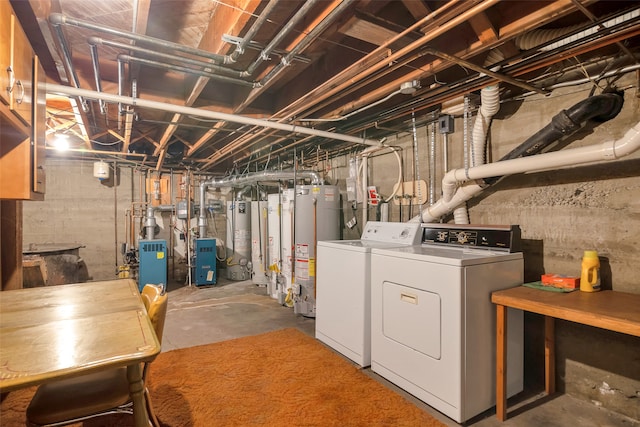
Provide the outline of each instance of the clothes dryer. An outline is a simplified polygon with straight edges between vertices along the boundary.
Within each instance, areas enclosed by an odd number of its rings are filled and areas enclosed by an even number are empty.
[[[484,227],[429,224],[424,226],[423,245],[394,248],[375,248],[371,250],[372,335],[371,350],[372,370],[456,421],[460,424],[495,405],[495,309],[490,301],[491,292],[520,285],[523,281],[523,257],[521,252],[512,253],[516,231],[514,227]],[[510,309],[508,313],[508,396],[513,395],[523,390],[523,315],[521,311]]]
[[[419,244],[421,239],[420,234],[422,230],[419,223],[401,223],[368,221],[364,229],[360,240],[319,241],[317,245],[316,320],[316,338],[323,342],[363,367],[369,366],[371,362],[370,296],[370,256],[372,248],[387,248]]]

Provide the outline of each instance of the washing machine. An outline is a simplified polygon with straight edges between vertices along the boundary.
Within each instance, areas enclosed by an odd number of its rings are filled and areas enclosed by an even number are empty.
[[[421,228],[419,223],[401,223],[368,221],[359,240],[321,241],[317,242],[316,310],[315,337],[363,367],[369,366],[371,362],[370,337],[370,271],[371,265],[370,258],[372,248],[387,248],[419,244],[421,240]]]
[[[516,226],[456,226],[445,224],[423,224],[422,245],[392,248],[374,248],[371,252],[371,369],[375,372],[459,423],[463,422],[495,405],[495,308],[489,300],[493,291],[517,286],[523,284],[523,255],[517,251],[520,229]],[[518,310],[508,309],[508,327],[507,395],[511,396],[523,390],[523,313]]]

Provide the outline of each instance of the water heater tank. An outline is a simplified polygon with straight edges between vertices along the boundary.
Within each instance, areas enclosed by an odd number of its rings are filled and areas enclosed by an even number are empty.
[[[247,264],[251,259],[251,202],[245,201],[229,201],[227,204],[227,217],[226,252],[227,256],[226,267],[226,273],[227,279],[234,280],[246,280],[250,278],[250,272]]]
[[[294,301],[294,312],[307,317],[315,317],[315,310],[316,242],[324,240],[338,240],[340,236],[340,194],[337,186],[325,185],[301,185],[296,187],[295,212],[295,284],[293,289]]]
[[[252,282],[258,286],[266,286],[269,278],[268,261],[268,255],[267,250],[268,246],[267,227],[267,201],[251,201],[251,249],[252,271]]]
[[[294,219],[295,193],[293,189],[286,189],[282,191],[281,222],[281,237],[282,265],[280,281],[282,285],[279,290],[277,297],[279,303],[292,306],[286,296],[290,294],[293,284],[293,250],[294,244],[293,240],[294,230]]]

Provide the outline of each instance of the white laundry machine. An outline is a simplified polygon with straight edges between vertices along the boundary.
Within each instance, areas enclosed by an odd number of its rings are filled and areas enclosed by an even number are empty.
[[[316,338],[338,351],[363,367],[369,366],[371,362],[370,341],[370,256],[372,248],[387,248],[420,244],[422,230],[419,223],[401,223],[368,221],[364,229],[360,240],[322,241],[317,242],[316,291]]]
[[[519,228],[515,226],[480,227],[471,225],[424,224],[423,243],[416,246],[386,249],[372,249],[371,262],[372,324],[371,369],[375,372],[459,423],[463,422],[495,405],[495,308],[490,301],[491,292],[520,285],[523,281],[523,258],[521,252],[512,252],[519,241]],[[509,309],[508,331],[507,394],[511,396],[523,390],[523,312]]]

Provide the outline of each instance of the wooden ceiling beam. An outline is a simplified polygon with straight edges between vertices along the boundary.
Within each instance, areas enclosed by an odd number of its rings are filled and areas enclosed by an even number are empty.
[[[470,18],[468,21],[478,38],[481,43],[491,43],[496,42],[499,38],[499,33],[489,19],[486,13],[480,13]]]
[[[409,11],[416,21],[422,18],[433,11],[421,0],[401,0],[406,9]]]
[[[227,5],[218,4],[210,22],[204,34],[198,47],[203,50],[224,55],[229,46],[222,39],[223,34],[239,34],[246,25],[260,4],[260,0],[237,0],[233,2],[234,8]],[[175,126],[169,125],[165,131],[160,141],[160,146],[156,148],[154,155],[159,156],[157,161],[156,170],[160,170],[164,161],[167,144],[176,129]],[[185,102],[184,106],[192,106],[198,98],[208,83],[210,79],[205,77],[199,77],[196,82]],[[181,115],[175,114],[172,122],[181,120]]]

